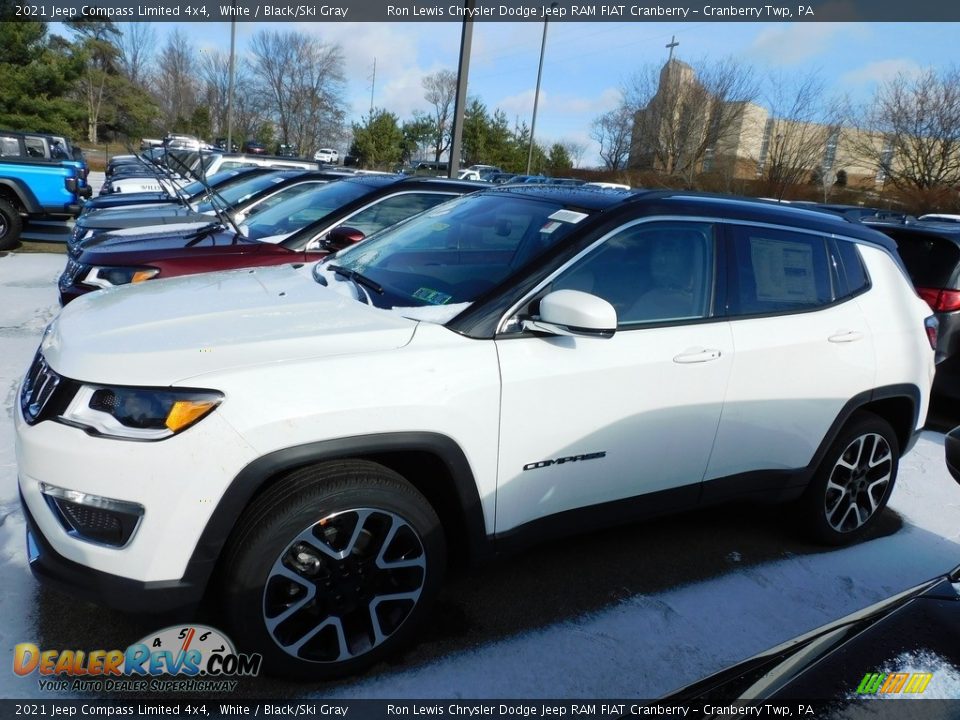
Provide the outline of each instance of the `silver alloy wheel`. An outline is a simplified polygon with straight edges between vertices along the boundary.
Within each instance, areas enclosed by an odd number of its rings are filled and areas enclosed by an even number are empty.
[[[268,634],[284,652],[299,659],[316,662],[342,662],[366,653],[381,644],[397,631],[417,604],[426,578],[426,554],[420,537],[407,521],[397,514],[380,509],[355,508],[328,515],[304,530],[286,546],[271,568],[263,591],[263,617]]]
[[[841,454],[834,466],[827,481],[824,503],[826,519],[831,528],[840,533],[847,533],[858,529],[872,517],[880,506],[891,480],[893,469],[893,458],[890,446],[882,435],[875,433],[866,433],[852,440]]]

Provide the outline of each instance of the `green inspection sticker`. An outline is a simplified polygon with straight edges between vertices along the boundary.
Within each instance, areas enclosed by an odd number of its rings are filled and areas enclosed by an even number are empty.
[[[425,288],[420,288],[413,293],[413,297],[423,300],[428,303],[434,305],[442,305],[448,303],[452,298],[452,296],[433,289]]]

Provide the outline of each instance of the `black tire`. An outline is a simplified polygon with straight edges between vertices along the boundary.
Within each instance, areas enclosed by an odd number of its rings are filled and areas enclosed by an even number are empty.
[[[241,518],[225,552],[221,578],[224,586],[221,600],[234,641],[251,651],[263,653],[266,672],[277,676],[316,679],[331,678],[359,672],[400,649],[414,638],[419,624],[437,596],[446,562],[446,544],[440,521],[430,504],[413,486],[392,470],[369,461],[338,461],[301,469],[283,479],[254,501]]]
[[[0,198],[0,250],[7,250],[16,246],[19,242],[22,229],[22,220],[15,206],[6,199]]]
[[[800,502],[803,525],[816,542],[833,546],[845,545],[860,539],[876,522],[886,505],[895,485],[900,455],[897,436],[888,422],[872,413],[862,411],[854,414],[827,452]]]

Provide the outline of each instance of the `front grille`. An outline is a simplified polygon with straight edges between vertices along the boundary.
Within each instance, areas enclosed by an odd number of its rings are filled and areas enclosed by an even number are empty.
[[[38,352],[21,388],[20,401],[21,411],[27,423],[32,424],[37,421],[59,384],[61,379],[59,375],[51,369],[41,354]]]
[[[78,279],[83,276],[89,267],[72,259],[69,259],[65,268],[59,279],[59,286],[61,290],[66,290],[76,284]]]
[[[84,228],[76,224],[67,242],[68,256],[74,259],[79,258],[82,252],[80,245],[80,239],[84,232]]]

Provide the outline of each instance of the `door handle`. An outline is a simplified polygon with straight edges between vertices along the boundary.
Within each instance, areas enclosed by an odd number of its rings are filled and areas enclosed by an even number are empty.
[[[685,364],[701,363],[720,359],[722,352],[717,349],[692,349],[678,355],[673,358],[674,363]]]
[[[834,343],[845,343],[858,341],[863,338],[863,333],[856,331],[849,331],[845,330],[843,331],[839,331],[828,337],[828,341]]]

